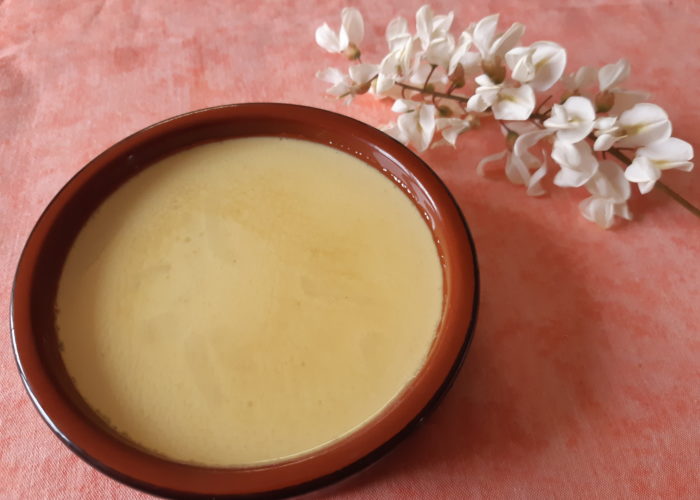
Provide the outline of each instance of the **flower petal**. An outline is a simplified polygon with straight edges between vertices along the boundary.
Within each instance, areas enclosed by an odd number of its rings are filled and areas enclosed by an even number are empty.
[[[589,87],[596,80],[597,72],[593,67],[583,66],[574,73],[566,76],[563,80],[565,86],[570,92]]]
[[[328,25],[329,24],[325,23],[316,30],[315,35],[316,43],[325,50],[332,53],[336,53],[341,51],[338,36]]]
[[[611,128],[616,125],[617,117],[615,116],[610,116],[606,117],[602,117],[595,120],[594,127],[599,130],[606,130]]]
[[[435,130],[435,117],[437,109],[434,105],[428,104],[423,104],[417,112],[419,113],[419,124],[421,133],[420,136],[420,143],[416,145],[417,149],[422,152],[428,148],[433,138]]]
[[[416,13],[416,32],[417,36],[421,41],[423,48],[426,48],[430,40],[430,36],[432,32],[432,21],[433,15],[431,7],[426,4],[420,7]]]
[[[625,177],[624,171],[617,162],[609,160],[604,160],[599,163],[599,167],[596,173],[586,184],[587,190],[593,195],[600,198],[608,198],[617,203],[623,203],[631,196],[631,189],[628,181]]]
[[[463,64],[462,59],[466,58],[467,52],[470,47],[472,42],[471,35],[465,31],[460,36],[458,40],[457,45],[451,55],[450,58],[448,70],[448,74],[452,74],[456,69],[458,64]],[[472,53],[472,57],[477,54]]]
[[[349,74],[354,83],[359,84],[363,84],[368,82],[378,74],[378,66],[373,64],[363,63],[351,65],[349,69]]]
[[[435,122],[437,130],[440,130],[443,138],[446,142],[454,147],[458,136],[465,131],[469,129],[470,125],[469,122],[460,118],[437,118]]]
[[[624,59],[621,59],[615,63],[607,65],[601,68],[598,73],[599,88],[601,92],[614,88],[628,77],[630,72],[630,66],[628,61]]]
[[[520,23],[514,23],[509,28],[509,29],[495,40],[490,48],[489,57],[495,58],[498,57],[503,58],[506,52],[507,52],[516,46],[525,32],[525,26]]]
[[[470,97],[467,103],[466,109],[470,112],[484,112],[491,104],[485,99],[483,95],[476,93]]]
[[[477,22],[472,33],[474,45],[476,46],[484,59],[488,57],[491,46],[495,37],[497,27],[499,18],[499,14],[494,14],[486,17]]]
[[[382,131],[405,145],[408,143],[408,138],[401,130],[396,123],[391,123],[380,128]]]
[[[522,83],[527,83],[534,79],[536,74],[536,71],[532,56],[532,50],[522,47],[517,47],[506,53],[506,62],[512,70],[511,75],[513,79]]]
[[[451,57],[455,47],[454,38],[449,34],[446,36],[432,39],[429,44],[424,53],[425,60],[430,64],[439,66],[449,71]]]
[[[646,194],[653,188],[655,183],[661,176],[661,172],[656,168],[654,166],[649,158],[638,155],[625,171],[625,177],[628,181],[636,183],[639,185],[639,189],[642,194]]]
[[[394,101],[394,102],[391,108],[392,111],[398,113],[405,113],[410,111],[414,111],[417,107],[419,103],[418,102],[406,99],[398,99]]]
[[[618,216],[628,220],[632,220],[632,215],[626,203],[617,203],[614,207],[614,215]]]
[[[591,122],[591,123],[595,120],[596,114],[592,103],[588,98],[580,96],[571,96],[565,101],[563,105],[569,116],[573,116],[582,121]]]
[[[527,55],[531,55],[532,49],[529,47],[515,47],[508,51],[504,56],[506,64],[512,71],[520,60]]]
[[[580,211],[584,218],[595,223],[603,229],[607,229],[612,226],[614,218],[614,203],[608,199],[591,196],[591,197],[584,199],[579,205]]]
[[[662,162],[666,164],[686,163],[693,159],[694,154],[693,147],[687,142],[677,138],[672,137],[662,141],[655,142],[645,147],[641,148],[637,151],[638,155],[646,156],[654,162]]]
[[[444,33],[450,30],[452,24],[454,19],[454,12],[450,11],[447,15],[439,15],[434,17],[432,27],[433,32]]]
[[[500,160],[506,156],[508,150],[504,150],[487,156],[481,159],[478,163],[476,169],[478,175],[483,176],[485,175],[485,166],[490,163]]]
[[[351,7],[346,7],[341,12],[341,28],[345,30],[348,41],[358,46],[362,41],[364,36],[364,24],[362,15],[358,9]],[[342,51],[346,46],[341,48]]]
[[[631,148],[643,146],[651,143],[669,138],[671,134],[672,128],[671,124],[665,111],[660,107],[654,104],[648,103],[639,103],[623,113],[619,118],[618,123],[625,129],[627,136],[619,141],[618,146]]]
[[[324,81],[335,85],[345,80],[346,76],[342,71],[337,68],[333,67],[328,67],[327,69],[321,70],[316,73],[316,77]]]
[[[583,185],[594,176],[598,168],[598,161],[593,155],[589,145],[585,142],[571,143],[557,139],[552,150],[551,157],[558,163],[561,169],[555,176],[554,183],[561,187],[579,187]]]
[[[536,129],[536,130],[519,135],[514,144],[513,149],[513,154],[521,159],[528,168],[536,168],[541,167],[542,164],[536,156],[529,152],[529,149],[536,145],[541,139],[554,133],[554,131],[545,129]]]
[[[384,74],[380,73],[377,78],[375,86],[375,94],[382,96],[386,94],[393,87],[395,82],[393,78]]]
[[[557,129],[565,129],[568,125],[568,118],[567,113],[563,105],[559,104],[554,104],[551,109],[551,116],[543,122],[543,125],[548,128]]]
[[[528,182],[527,187],[527,194],[530,196],[541,196],[547,192],[541,184],[541,181],[547,173],[547,167],[546,156],[543,161],[541,166],[533,173]]]
[[[536,70],[535,75],[530,84],[535,91],[545,91],[552,87],[562,76],[566,66],[567,56],[565,49],[554,42],[542,41],[530,45],[534,52],[532,59]]]
[[[418,122],[416,119],[417,113],[415,112],[401,114],[397,119],[397,124],[400,131],[400,136],[405,137],[407,145],[412,144],[414,145],[420,141],[418,126]]]
[[[553,180],[554,184],[560,187],[579,187],[584,185],[590,177],[585,173],[576,170],[565,168],[563,168],[558,171]]]
[[[594,151],[606,151],[610,149],[620,137],[610,134],[601,134],[596,140],[593,147]]]
[[[408,24],[405,18],[399,16],[391,20],[387,26],[386,31],[386,39],[390,49],[393,50],[392,41],[407,34],[408,34]]]
[[[503,87],[498,94],[498,99],[492,106],[494,117],[500,120],[514,120],[516,121],[528,119],[535,107],[535,96],[534,92],[530,86],[526,84],[516,88],[512,87]]]
[[[508,179],[513,183],[519,185],[527,185],[530,179],[530,172],[519,157],[511,154],[507,159],[505,169],[505,173]]]

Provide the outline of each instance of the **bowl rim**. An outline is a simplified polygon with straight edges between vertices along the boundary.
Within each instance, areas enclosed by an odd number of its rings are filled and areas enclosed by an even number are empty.
[[[445,184],[423,160],[399,142],[375,128],[351,117],[318,108],[293,104],[260,102],[222,105],[184,113],[155,123],[138,131],[115,143],[90,161],[68,180],[47,205],[28,236],[19,259],[12,288],[9,319],[14,358],[24,386],[33,404],[45,422],[64,444],[88,464],[123,484],[157,495],[182,498],[245,498],[277,498],[307,492],[337,481],[364,468],[385,454],[421,423],[437,405],[453,383],[463,363],[474,335],[479,303],[480,283],[476,249],[469,227],[457,202]],[[256,111],[269,118],[277,114],[321,117],[333,126],[340,124],[359,131],[366,141],[418,179],[417,170],[432,183],[431,189],[438,190],[446,206],[436,206],[436,214],[448,209],[452,216],[448,226],[464,237],[466,255],[458,258],[466,274],[471,276],[471,283],[464,283],[471,295],[470,303],[461,305],[471,307],[465,331],[452,334],[460,339],[459,343],[452,342],[451,365],[440,368],[440,380],[432,383],[429,397],[423,394],[418,411],[411,412],[410,418],[380,441],[376,440],[371,450],[364,449],[360,456],[355,455],[340,467],[333,466],[317,476],[305,478],[299,482],[269,489],[231,492],[207,490],[203,483],[188,489],[156,481],[145,480],[114,466],[115,461],[84,445],[96,436],[107,444],[103,449],[119,452],[118,462],[141,455],[148,457],[143,463],[157,461],[172,474],[185,474],[199,472],[229,474],[234,481],[236,472],[272,471],[288,465],[323,459],[323,452],[336,444],[323,447],[320,454],[313,452],[290,461],[250,468],[220,469],[181,464],[161,459],[123,444],[96,429],[88,431],[91,425],[77,410],[69,414],[57,415],[55,410],[71,404],[63,400],[44,367],[36,347],[36,333],[30,328],[26,328],[34,267],[38,259],[35,253],[30,260],[28,249],[31,244],[46,245],[46,233],[37,243],[38,233],[48,230],[58,217],[50,221],[48,213],[70,198],[66,191],[91,169],[96,172],[114,167],[113,153],[123,149],[126,153],[138,145],[160,140],[171,125],[199,119],[202,123],[221,114],[235,121],[237,112],[243,117]],[[405,403],[400,395],[382,413],[394,411],[394,407]],[[339,441],[351,440],[360,431],[353,431]],[[460,311],[445,311],[442,316],[456,316]],[[73,428],[88,432],[86,436],[77,436]],[[71,430],[66,430],[66,421],[73,419]],[[420,372],[422,376],[429,365],[427,360]],[[361,429],[373,425],[376,416]],[[447,335],[439,329],[436,338]]]

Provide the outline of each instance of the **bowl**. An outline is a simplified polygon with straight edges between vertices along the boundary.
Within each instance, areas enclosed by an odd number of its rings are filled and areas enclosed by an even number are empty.
[[[475,249],[467,224],[452,195],[434,172],[414,153],[381,131],[343,115],[304,106],[269,103],[252,103],[215,107],[181,115],[146,128],[113,145],[78,172],[52,200],[36,224],[22,252],[15,277],[10,314],[14,354],[25,387],[40,415],[60,440],[87,463],[122,483],[158,495],[187,498],[210,497],[280,497],[301,493],[326,485],[359,470],[379,458],[427,416],[451,385],[463,361],[473,335],[478,305],[478,272]],[[429,225],[441,260],[443,276],[443,313],[425,364],[406,388],[377,416],[348,435],[317,451],[278,463],[234,468],[215,468],[173,462],[143,450],[116,434],[95,414],[77,392],[62,361],[55,325],[55,305],[59,276],[71,245],[88,218],[102,201],[127,180],[163,157],[199,144],[231,137],[272,136],[295,138],[324,144],[358,157],[397,184],[421,212]]]

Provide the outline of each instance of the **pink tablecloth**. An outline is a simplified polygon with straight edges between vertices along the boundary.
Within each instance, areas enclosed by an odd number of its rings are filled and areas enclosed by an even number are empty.
[[[530,198],[498,174],[486,180],[475,175],[477,159],[502,148],[497,132],[489,128],[464,140],[458,150],[434,150],[423,155],[453,190],[469,221],[478,247],[483,282],[481,314],[473,347],[452,391],[428,422],[375,467],[314,496],[346,498],[699,497],[700,486],[700,222],[658,191],[630,202],[637,219],[606,233],[578,216],[577,203],[585,194],[572,190],[556,190],[543,199]],[[314,72],[339,61],[314,46],[313,29],[325,20],[337,24],[341,2],[132,0],[92,2],[72,0],[58,2],[7,0],[0,5],[0,320],[0,498],[147,498],[95,472],[62,446],[38,417],[23,389],[12,358],[7,315],[14,268],[26,236],[49,199],[85,162],[119,139],[155,121],[198,108],[243,101],[286,101],[337,110],[378,126],[392,117],[386,105],[365,96],[350,108],[325,98]],[[506,22],[522,21],[530,28],[524,40],[553,39],[569,48],[570,68],[583,64],[601,65],[628,56],[634,68],[630,86],[650,90],[672,118],[677,136],[700,146],[700,102],[697,91],[700,80],[699,4],[691,1],[549,0],[432,3],[436,11],[456,10],[458,27],[500,10]],[[397,13],[412,17],[420,2],[357,0],[367,19],[366,58],[379,55],[385,24]],[[666,182],[696,203],[700,202],[700,173],[670,173]]]

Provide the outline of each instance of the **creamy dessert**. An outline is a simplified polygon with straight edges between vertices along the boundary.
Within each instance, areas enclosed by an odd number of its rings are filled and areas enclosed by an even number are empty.
[[[80,394],[105,422],[132,442],[170,460],[218,467],[243,466],[280,461],[326,446],[369,421],[395,399],[423,366],[442,316],[443,274],[433,236],[417,208],[392,181],[354,156],[320,144],[288,138],[258,137],[234,139],[197,146],[162,160],[135,176],[104,201],[81,230],[69,253],[58,286],[56,323],[64,363]]]

